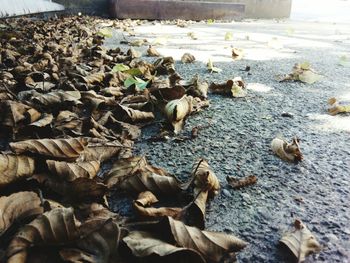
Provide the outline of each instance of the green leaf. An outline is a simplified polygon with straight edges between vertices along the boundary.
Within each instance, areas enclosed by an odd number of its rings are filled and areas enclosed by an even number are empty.
[[[109,28],[102,28],[96,33],[99,35],[107,38],[111,38],[112,36],[112,30]]]
[[[208,25],[212,24],[216,21],[213,19],[208,19],[207,22]]]
[[[112,72],[121,72],[125,71],[130,70],[130,67],[124,64],[117,64],[113,67]]]
[[[147,86],[148,84],[148,80],[147,82],[137,77],[129,77],[131,78],[127,78],[124,82],[124,86],[127,88],[133,85],[135,85],[136,89],[140,90],[144,90]]]
[[[226,32],[225,37],[225,41],[228,41],[233,40],[233,36],[232,32]]]
[[[139,70],[141,69],[136,68],[132,68],[132,69],[125,70],[124,73],[126,73],[132,76],[135,76],[140,75],[143,73]]]

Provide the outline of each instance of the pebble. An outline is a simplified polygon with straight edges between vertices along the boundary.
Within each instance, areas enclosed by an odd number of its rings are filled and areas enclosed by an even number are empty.
[[[251,201],[250,195],[246,193],[241,193],[241,196],[246,203],[247,201],[247,203]]]
[[[222,192],[223,195],[227,197],[232,197],[231,193],[226,189],[223,189]]]

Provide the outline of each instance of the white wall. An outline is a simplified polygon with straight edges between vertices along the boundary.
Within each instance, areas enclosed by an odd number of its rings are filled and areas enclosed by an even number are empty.
[[[350,23],[350,0],[293,0],[292,5],[291,19],[298,20],[309,21],[332,22],[343,22]]]
[[[53,11],[64,10],[64,6],[51,2],[51,0],[0,0],[0,17],[19,15],[26,14],[44,12]]]

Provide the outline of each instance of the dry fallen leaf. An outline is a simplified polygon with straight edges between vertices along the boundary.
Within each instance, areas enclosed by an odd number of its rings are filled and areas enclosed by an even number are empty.
[[[26,153],[32,153],[63,160],[73,160],[79,157],[80,153],[84,150],[87,145],[87,140],[84,138],[73,138],[71,139],[47,139],[29,140],[17,142],[10,143],[11,150],[17,154]]]
[[[161,56],[159,52],[153,47],[152,48],[151,44],[147,50],[147,55],[151,57],[157,57]]]
[[[33,246],[38,246],[60,244],[73,241],[79,238],[80,234],[78,230],[79,222],[75,219],[72,208],[57,208],[43,214],[21,229],[13,238],[7,250],[7,254],[8,262],[13,263],[25,263],[28,255],[29,248]]]
[[[0,187],[3,187],[7,185],[20,179],[25,178],[30,176],[34,173],[35,167],[35,161],[33,158],[25,156],[19,156],[8,154],[0,154]]]
[[[244,53],[243,49],[237,48],[232,48],[232,56],[233,60],[241,60],[243,58],[244,54]]]
[[[195,61],[195,58],[192,54],[188,53],[184,53],[182,57],[181,58],[181,62],[184,63],[191,63]]]
[[[0,222],[0,236],[5,233],[6,230],[14,223],[23,221],[25,219],[32,218],[44,212],[44,208],[43,207],[40,198],[36,193],[32,192],[19,192],[11,195],[7,196],[0,197],[0,209],[1,213]]]
[[[340,102],[335,98],[331,98],[328,101],[328,105],[329,103],[330,107],[328,110],[329,114],[334,115],[341,113],[349,113],[350,111],[350,102],[346,103],[344,102]]]
[[[138,213],[140,216],[149,217],[156,217],[169,216],[174,218],[178,218],[180,217],[183,210],[182,208],[176,207],[161,207],[157,208],[153,207],[148,207],[151,205],[158,202],[158,200],[152,192],[148,191],[139,194],[138,198],[134,202],[133,204],[135,209]]]
[[[130,192],[140,193],[146,191],[150,191],[157,194],[169,195],[181,191],[183,187],[177,179],[162,169],[148,164],[145,158],[141,156],[139,157],[133,157],[119,160],[113,164],[113,166],[109,172],[104,176],[104,181],[108,188],[114,188]]]
[[[205,192],[208,191],[211,196],[217,195],[219,190],[220,190],[220,184],[215,174],[211,168],[210,167],[207,161],[203,159],[201,159],[193,165],[192,172],[192,176],[195,178],[194,183],[196,188],[200,189]]]
[[[194,32],[188,32],[187,35],[188,36],[193,40],[197,40],[198,38],[197,34]]]
[[[275,138],[272,142],[271,145],[272,151],[277,155],[283,160],[286,161],[295,162],[299,162],[303,160],[303,156],[299,145],[299,139],[295,138],[294,137],[291,143],[279,138]]]
[[[211,74],[212,73],[219,73],[223,70],[220,68],[216,67],[215,68],[211,59],[209,59],[207,65],[207,67]]]
[[[165,258],[167,262],[172,263],[187,262],[200,263],[204,263],[206,262],[203,258],[198,252],[193,249],[183,248],[164,241],[158,238],[157,234],[141,231],[133,231],[128,234],[123,240],[130,250],[135,257],[145,259],[152,256],[152,262],[163,262],[161,258]],[[153,258],[155,254],[158,258]]]
[[[294,65],[292,73],[288,74],[279,81],[286,81],[291,80],[304,82],[308,84],[312,84],[318,81],[322,78],[322,76],[316,73],[311,67],[309,63],[308,62],[304,62],[304,63]]]
[[[224,41],[229,41],[233,40],[233,33],[231,32],[226,32],[225,35],[224,39],[226,40]]]
[[[183,96],[181,99],[173,100],[167,103],[164,110],[166,116],[168,120],[171,124],[174,129],[174,133],[178,133],[183,129],[185,121],[188,115],[191,113],[192,109],[192,102],[193,98],[190,96]]]
[[[230,95],[237,98],[244,97],[247,95],[247,90],[243,81],[240,77],[236,77],[235,79],[229,80],[225,83],[220,84],[212,83],[209,87],[209,88],[213,93]]]
[[[122,235],[121,231],[118,225],[115,221],[108,217],[106,218],[96,217],[85,222],[79,227],[80,239],[76,241],[72,247],[66,247],[60,250],[59,254],[64,261],[70,262],[101,263],[107,263],[120,262],[118,259],[118,248],[120,239]]]
[[[257,180],[258,180],[256,176],[248,176],[244,178],[240,179],[236,178],[232,176],[227,176],[226,179],[230,186],[234,189],[238,189],[249,186],[255,184],[256,184]]]
[[[98,161],[80,162],[73,163],[63,162],[51,160],[46,161],[49,171],[52,173],[59,176],[61,179],[69,181],[73,181],[76,179],[81,177],[93,179],[97,174],[99,170],[100,166],[100,162]]]
[[[280,242],[287,246],[296,258],[298,262],[303,262],[307,256],[313,253],[321,251],[321,247],[315,237],[305,225],[299,220],[295,220],[294,225],[295,228],[294,231],[287,233],[281,238]]]

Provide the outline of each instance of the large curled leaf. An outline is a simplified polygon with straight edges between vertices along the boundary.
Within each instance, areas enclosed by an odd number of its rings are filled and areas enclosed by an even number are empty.
[[[47,160],[46,162],[48,166],[49,171],[52,173],[57,175],[62,179],[69,181],[73,181],[78,178],[81,177],[93,179],[96,176],[98,172],[100,167],[100,162],[98,161],[80,162],[73,163],[63,162],[51,160]]]
[[[79,227],[80,239],[75,242],[74,246],[60,250],[60,257],[67,262],[78,263],[78,262],[91,263],[108,263],[117,262],[119,240],[121,235],[118,224],[114,221],[108,218],[95,218],[85,222]]]
[[[68,102],[73,104],[75,105],[80,104],[82,103],[78,100],[82,97],[79,91],[69,91],[57,90],[45,94],[35,93],[36,94],[32,97],[32,101],[41,104],[45,106],[57,106],[63,103]]]
[[[157,208],[153,207],[148,207],[151,205],[158,202],[158,200],[155,195],[151,192],[150,191],[146,191],[139,194],[138,198],[134,202],[134,207],[138,214],[145,217],[156,217],[169,216],[175,218],[180,218],[183,209],[178,207],[161,207]]]
[[[34,159],[26,156],[19,156],[8,154],[0,154],[0,187],[2,187],[19,179],[31,176],[34,172],[35,167],[35,163]]]
[[[271,145],[272,151],[283,160],[286,161],[295,162],[299,162],[303,160],[303,156],[299,145],[299,139],[295,138],[294,137],[291,143],[279,138],[275,138],[272,142]]]
[[[146,191],[168,195],[181,190],[181,185],[176,178],[172,176],[162,169],[149,165],[144,157],[130,157],[132,158],[122,159],[114,163],[112,168],[104,179],[105,184],[110,188],[115,188],[126,191],[136,192],[138,193]]]
[[[312,253],[318,252],[322,249],[315,237],[305,225],[299,220],[295,220],[294,225],[295,229],[291,232],[287,233],[281,238],[280,242],[287,246],[293,254],[297,260],[297,262],[303,262],[308,255]]]
[[[145,255],[149,255],[154,251],[159,251],[156,249],[160,248],[158,255],[166,255],[174,253],[174,246],[165,246],[164,242],[175,245],[178,247],[193,250],[200,254],[206,261],[203,262],[219,262],[222,260],[231,260],[227,262],[235,262],[235,253],[246,247],[247,243],[236,237],[222,233],[218,233],[209,231],[202,231],[197,228],[188,226],[180,221],[175,220],[170,217],[166,217],[153,227],[160,233],[161,233],[158,238],[154,237],[147,241],[143,242],[144,246],[140,246],[140,242],[134,242],[127,237],[123,239],[134,254],[135,255],[139,255],[145,252]],[[141,233],[137,234],[140,238],[146,234]],[[153,239],[159,239],[157,241]]]
[[[80,157],[76,160],[85,162],[90,161],[98,161],[103,162],[117,155],[118,155],[121,150],[122,149],[126,147],[131,147],[122,144],[118,140],[112,141],[103,140],[99,139],[100,140],[90,140],[87,147],[85,148],[83,152],[81,152]]]
[[[67,160],[72,160],[76,159],[85,148],[87,144],[87,140],[84,138],[74,138],[70,139],[47,139],[29,140],[17,142],[10,143],[11,150],[17,154],[26,153],[33,153],[41,155],[58,159]]]
[[[67,200],[73,203],[78,203],[84,201],[98,201],[102,200],[106,193],[108,189],[104,184],[100,183],[95,180],[81,177],[69,182],[61,180],[56,177],[52,175],[41,174],[37,174],[32,177],[38,182],[54,192],[59,194]]]
[[[183,263],[191,262],[194,263],[204,263],[206,262],[198,252],[193,249],[178,247],[174,245],[159,239],[157,235],[142,231],[132,231],[128,236],[123,239],[123,241],[128,247],[131,251],[133,255],[137,257],[146,259],[149,257],[149,262],[156,262]]]
[[[122,121],[124,121],[130,123],[147,122],[153,120],[155,117],[153,113],[151,112],[147,112],[143,111],[135,110],[131,108],[118,104],[115,108],[117,118]]]
[[[54,245],[62,244],[73,241],[79,238],[79,232],[78,230],[79,222],[75,219],[72,208],[57,208],[43,214],[29,224],[24,226],[14,237],[8,247],[7,252],[8,263],[25,263],[28,255],[28,249],[33,246]]]
[[[185,120],[192,110],[192,102],[193,98],[190,96],[183,96],[181,99],[173,100],[167,103],[164,110],[166,117],[173,127],[175,133],[179,133],[183,128]]]
[[[44,211],[41,201],[39,197],[36,193],[32,192],[19,192],[11,195],[7,196],[0,197],[0,210],[1,214],[0,221],[0,237],[14,222],[20,222],[25,219],[33,217],[43,213]]]

